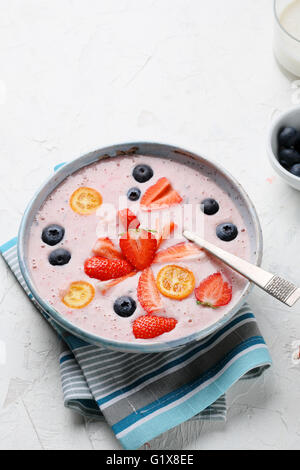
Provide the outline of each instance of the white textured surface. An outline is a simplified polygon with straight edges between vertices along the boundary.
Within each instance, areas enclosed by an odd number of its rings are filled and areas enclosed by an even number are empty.
[[[0,182],[1,243],[15,235],[23,211],[33,192],[47,176],[57,162],[69,160],[87,151],[108,144],[136,139],[172,143],[201,152],[220,162],[240,180],[256,205],[262,224],[265,243],[263,266],[299,282],[299,214],[300,194],[285,185],[269,166],[265,149],[266,130],[273,115],[292,104],[297,94],[290,79],[281,73],[272,56],[272,0],[107,0],[26,0],[2,0],[5,15],[0,17]],[[0,259],[0,340],[6,343],[7,360],[5,365],[0,363],[0,449],[84,449],[119,448],[118,444],[105,423],[89,422],[63,408],[58,366],[58,340],[27,299]],[[274,368],[259,380],[236,385],[229,394],[229,414],[227,425],[187,423],[150,442],[151,448],[215,449],[220,448],[271,449],[300,448],[300,366],[291,364],[292,342],[300,339],[300,305],[290,310],[255,289],[250,299],[274,360]]]

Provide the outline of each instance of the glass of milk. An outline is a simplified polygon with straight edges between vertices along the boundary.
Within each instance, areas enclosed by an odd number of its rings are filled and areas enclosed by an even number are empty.
[[[275,27],[274,34],[274,49],[275,55],[279,63],[287,70],[296,76],[300,76],[300,0],[274,0]]]

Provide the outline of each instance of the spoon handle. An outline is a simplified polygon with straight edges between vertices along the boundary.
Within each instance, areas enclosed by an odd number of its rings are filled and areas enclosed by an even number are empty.
[[[292,283],[275,274],[270,273],[257,266],[246,261],[220,248],[201,238],[196,234],[187,230],[183,232],[184,237],[193,242],[215,256],[219,259],[224,262],[236,271],[256,284],[266,292],[290,307],[294,305],[300,297],[300,288],[298,288]]]

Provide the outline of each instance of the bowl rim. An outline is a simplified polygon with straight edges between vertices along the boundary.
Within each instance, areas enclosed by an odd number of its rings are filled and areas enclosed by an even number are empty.
[[[295,36],[288,31],[282,24],[279,17],[277,9],[277,6],[278,0],[273,0],[273,10],[276,23],[279,26],[280,30],[297,43],[300,43],[300,39]]]
[[[247,193],[238,181],[221,165],[217,163],[213,160],[191,150],[184,149],[178,146],[155,142],[147,141],[140,141],[136,142],[127,142],[104,147],[94,151],[86,153],[64,164],[48,178],[44,182],[35,193],[33,197],[27,206],[22,218],[18,235],[17,253],[21,272],[28,288],[32,294],[34,300],[41,309],[45,311],[53,321],[69,333],[74,335],[87,343],[120,351],[136,353],[150,353],[167,351],[204,338],[216,331],[226,324],[234,315],[239,309],[252,289],[253,285],[250,281],[247,282],[238,302],[219,320],[208,327],[179,338],[168,341],[160,341],[152,342],[148,341],[136,343],[129,341],[122,341],[110,339],[96,335],[79,327],[65,318],[41,297],[38,293],[32,281],[26,265],[25,241],[27,224],[28,219],[31,213],[31,208],[36,199],[47,184],[53,179],[57,178],[69,168],[73,168],[69,175],[74,173],[80,169],[93,163],[92,161],[85,165],[78,166],[80,160],[94,154],[96,155],[100,153],[105,156],[108,152],[116,152],[118,148],[127,148],[127,151],[133,147],[137,147],[150,145],[159,148],[168,148],[169,151],[175,151],[182,154],[196,159],[214,167],[234,188],[242,197],[252,218],[256,244],[255,249],[255,264],[260,265],[262,260],[263,246],[262,230],[256,210]],[[100,157],[96,157],[94,161],[99,161]]]
[[[300,178],[294,175],[284,168],[280,163],[272,148],[272,141],[274,134],[275,130],[279,125],[283,119],[297,111],[298,111],[300,115],[300,105],[295,105],[280,113],[272,122],[269,128],[267,140],[267,145],[268,155],[271,162],[275,167],[278,171],[278,173],[282,173],[283,176],[289,179],[294,183],[300,187]],[[280,126],[278,129],[279,130]]]

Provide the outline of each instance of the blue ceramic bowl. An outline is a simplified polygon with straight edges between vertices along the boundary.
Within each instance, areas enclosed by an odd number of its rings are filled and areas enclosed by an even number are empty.
[[[262,234],[256,211],[248,196],[239,183],[225,170],[215,163],[196,154],[173,146],[155,143],[141,142],[135,142],[110,146],[84,155],[63,166],[42,185],[28,206],[23,216],[19,232],[18,243],[18,254],[21,271],[28,287],[39,306],[58,324],[69,332],[89,343],[96,345],[127,352],[148,353],[166,351],[203,338],[217,330],[230,320],[244,302],[251,289],[251,282],[247,283],[239,298],[233,303],[229,312],[220,320],[207,328],[175,340],[167,341],[126,342],[107,339],[84,330],[71,323],[52,307],[45,299],[41,298],[31,278],[27,263],[27,247],[31,224],[36,214],[50,193],[67,177],[83,167],[104,158],[113,158],[120,155],[133,153],[168,158],[178,159],[182,161],[192,159],[197,161],[202,168],[213,172],[219,185],[225,190],[231,194],[239,208],[249,235],[251,252],[251,262],[259,266],[262,256]]]

